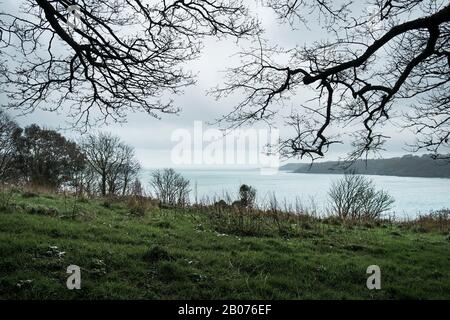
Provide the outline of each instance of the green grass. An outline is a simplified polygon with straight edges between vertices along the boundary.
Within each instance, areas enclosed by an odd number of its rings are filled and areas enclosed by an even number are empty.
[[[391,224],[383,224],[377,227],[360,226],[348,227],[315,222],[289,239],[273,233],[262,237],[218,233],[206,213],[190,213],[167,209],[151,209],[144,217],[130,215],[125,203],[114,203],[109,207],[99,200],[78,202],[74,199],[57,196],[24,197],[15,193],[5,207],[0,210],[0,299],[7,299],[410,299],[450,298],[450,243],[444,234],[436,232],[420,233]],[[66,286],[66,267],[72,264],[80,266],[82,271],[82,290],[68,290]],[[382,290],[366,289],[367,267],[373,264],[381,267]],[[59,257],[51,252],[50,245],[66,253]]]

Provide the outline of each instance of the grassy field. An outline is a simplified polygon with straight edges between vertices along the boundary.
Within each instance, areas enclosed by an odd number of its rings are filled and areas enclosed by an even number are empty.
[[[226,226],[214,223],[208,216],[208,212],[199,213],[169,209],[152,208],[143,216],[132,215],[126,202],[106,202],[102,200],[79,200],[69,197],[13,193],[3,203],[0,213],[0,299],[324,299],[413,299],[450,298],[450,243],[447,232],[416,230],[393,224],[347,226],[337,223],[314,221],[297,226],[296,233],[279,235],[277,231],[260,233],[225,232]],[[72,264],[80,266],[82,271],[82,290],[67,290],[66,285],[66,267]],[[374,264],[381,267],[381,290],[366,289],[367,267]]]

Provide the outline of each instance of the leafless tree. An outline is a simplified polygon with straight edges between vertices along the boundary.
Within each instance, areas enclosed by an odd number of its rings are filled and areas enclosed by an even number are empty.
[[[359,220],[363,219],[380,219],[382,213],[390,209],[395,200],[386,192],[382,190],[376,190],[372,180],[364,176],[355,174],[347,174],[339,180],[332,183],[329,193],[332,213],[336,214],[339,218]]]
[[[2,89],[9,95],[9,107],[29,111],[39,108],[52,110],[69,108],[77,124],[87,124],[93,111],[101,111],[101,118],[120,120],[128,110],[142,110],[156,117],[160,114],[177,112],[178,108],[173,105],[171,99],[164,99],[164,95],[177,94],[184,87],[194,83],[194,76],[183,68],[184,63],[198,57],[202,46],[200,41],[207,36],[226,36],[241,37],[257,32],[256,24],[240,1],[234,0],[206,1],[190,0],[152,1],[130,0],[23,0],[21,13],[0,12],[0,61],[8,61],[0,69]]]
[[[313,94],[313,98],[300,105],[291,104],[292,111],[283,115],[293,132],[281,141],[280,148],[284,155],[316,158],[322,157],[332,144],[345,141],[344,134],[333,134],[333,128],[341,128],[335,132],[342,132],[352,139],[353,151],[348,156],[352,160],[380,150],[388,137],[383,132],[384,125],[395,118],[398,125],[412,129],[418,135],[414,149],[445,153],[449,151],[450,119],[450,3],[446,0],[378,0],[354,3],[350,1],[312,0],[264,0],[264,4],[274,9],[280,20],[297,28],[302,24],[311,26],[311,21],[320,24],[329,39],[286,50],[269,44],[261,38],[254,47],[241,53],[242,64],[230,69],[227,83],[213,92],[219,97],[243,92],[245,99],[235,107],[234,111],[221,120],[230,122],[232,126],[259,121],[272,122],[286,107],[288,100],[300,94]]]
[[[135,197],[141,197],[145,196],[145,191],[140,180],[138,178],[134,178],[136,179],[132,182],[130,190],[130,194]]]
[[[14,155],[16,151],[16,145],[14,142],[14,136],[20,133],[20,129],[16,123],[11,119],[7,113],[0,109],[0,182],[4,182],[6,180],[11,177],[12,169],[10,164],[14,159]]]
[[[121,182],[122,196],[130,193],[135,194],[138,188],[136,182],[140,182],[137,177],[139,172],[141,168],[140,163],[133,157],[129,158],[120,170],[120,174],[119,181]]]
[[[77,196],[82,196],[86,195],[91,196],[97,193],[98,190],[96,190],[97,186],[98,175],[91,165],[86,165],[84,170],[79,171],[73,180],[72,185]]]
[[[162,203],[172,205],[176,205],[183,206],[188,203],[189,197],[190,187],[189,189],[190,182],[184,178],[181,174],[175,172],[175,169],[168,169],[158,170],[152,173],[152,177],[151,184],[154,189],[156,196]]]
[[[131,180],[138,172],[140,168],[139,163],[135,160],[133,148],[125,144],[117,137],[107,133],[99,133],[98,135],[90,134],[82,141],[82,148],[86,156],[87,161],[91,170],[98,176],[99,186],[100,192],[102,196],[117,194],[125,194]]]
[[[138,161],[134,158],[134,149],[130,146],[126,145],[123,143],[119,143],[116,148],[115,153],[115,157],[116,161],[112,164],[108,174],[107,173],[108,194],[118,194],[125,195],[129,186],[130,182],[138,173],[140,169],[140,165]]]

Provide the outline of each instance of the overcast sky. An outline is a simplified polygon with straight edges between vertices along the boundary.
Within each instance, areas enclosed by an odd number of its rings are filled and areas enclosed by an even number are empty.
[[[238,96],[217,101],[212,97],[206,95],[206,90],[210,89],[223,81],[223,71],[227,66],[238,63],[232,55],[237,51],[237,45],[232,41],[210,39],[206,41],[202,56],[199,60],[189,64],[188,67],[198,74],[197,85],[186,88],[185,93],[181,96],[174,97],[176,105],[183,108],[179,115],[164,115],[161,121],[143,113],[130,113],[127,118],[127,123],[119,124],[102,125],[98,130],[109,131],[119,136],[127,143],[135,147],[138,159],[144,167],[155,167],[172,166],[170,155],[172,149],[176,143],[171,141],[171,135],[174,130],[181,128],[192,130],[195,120],[209,122],[229,112],[234,104],[239,100]],[[287,48],[305,44],[323,37],[324,33],[316,29],[309,30],[303,27],[293,31],[287,26],[280,26],[271,10],[260,7],[256,9],[266,31],[265,36],[271,42]],[[28,115],[15,117],[17,121],[23,126],[33,123],[52,128],[68,127],[66,115],[40,111]],[[411,133],[403,132],[390,126],[386,133],[392,137],[381,156],[386,157],[396,156],[405,154],[405,143],[413,143],[414,137]],[[325,160],[335,160],[340,156],[344,156],[350,149],[349,144],[334,146],[326,156]],[[17,7],[19,0],[0,0],[4,12]],[[74,138],[78,137],[79,133],[63,131],[64,134]],[[301,103],[305,98],[300,95],[291,104]],[[279,127],[282,135],[285,130],[281,121]],[[5,96],[0,94],[2,104],[6,100]],[[10,112],[15,116],[19,113]]]

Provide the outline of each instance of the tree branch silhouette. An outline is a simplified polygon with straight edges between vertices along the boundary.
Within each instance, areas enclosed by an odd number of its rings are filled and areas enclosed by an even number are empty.
[[[0,52],[5,60],[12,61],[2,69],[1,84],[8,96],[10,102],[7,107],[30,111],[40,108],[50,110],[69,108],[76,124],[88,125],[93,110],[100,110],[103,119],[111,118],[116,121],[123,119],[128,110],[142,110],[157,118],[161,113],[176,113],[179,109],[173,105],[170,95],[180,93],[183,88],[195,82],[194,74],[184,69],[184,63],[197,58],[200,52],[202,38],[208,36],[230,36],[239,38],[258,32],[257,21],[248,16],[247,9],[236,0],[211,1],[162,1],[120,0],[112,2],[105,0],[25,0],[21,14],[0,13]],[[70,24],[70,10],[75,5],[80,14],[73,29]]]
[[[247,122],[263,121],[271,122],[289,99],[299,95],[299,89],[313,91],[315,98],[308,100],[306,105],[297,106],[287,118],[286,125],[294,129],[293,135],[282,140],[280,149],[283,155],[315,158],[324,156],[331,144],[342,142],[342,137],[332,136],[330,126],[342,125],[343,132],[348,124],[359,125],[358,130],[351,128],[353,150],[347,157],[352,160],[380,150],[388,137],[379,131],[397,108],[402,109],[397,102],[401,99],[415,106],[402,115],[403,127],[413,128],[417,135],[416,150],[426,149],[435,153],[447,150],[450,146],[448,142],[450,122],[449,116],[450,44],[450,5],[425,1],[375,1],[377,11],[368,16],[361,15],[358,20],[347,16],[350,3],[345,3],[333,9],[331,1],[287,1],[271,0],[266,3],[277,12],[279,18],[294,23],[296,17],[302,23],[309,23],[304,17],[308,9],[328,16],[325,27],[335,40],[316,42],[312,46],[287,50],[269,46],[261,39],[256,46],[240,53],[242,63],[238,67],[228,69],[228,83],[212,91],[218,98],[237,93],[243,93],[245,97],[232,112],[220,120],[240,125]],[[375,15],[382,27],[373,29],[372,20]],[[288,56],[289,64],[279,62],[283,56]]]

